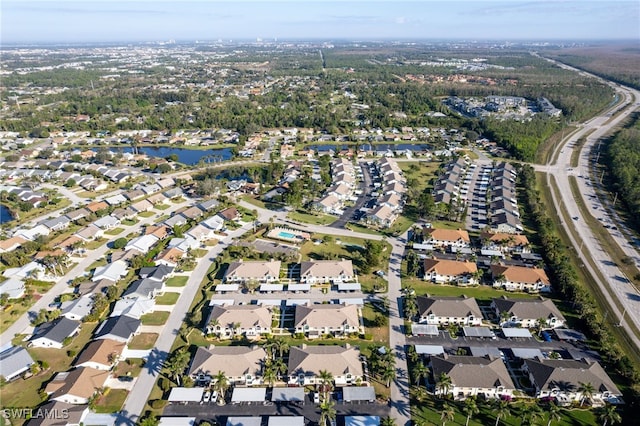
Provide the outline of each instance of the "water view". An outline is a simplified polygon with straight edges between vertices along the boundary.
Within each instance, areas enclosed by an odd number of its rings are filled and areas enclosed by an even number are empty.
[[[1,204],[0,205],[0,224],[6,223],[12,220],[13,220],[13,216],[11,214],[10,210],[5,206]]]
[[[153,147],[148,146],[137,148],[139,153],[154,157],[165,158],[175,153],[178,158],[178,162],[188,165],[193,165],[198,164],[201,160],[206,163],[210,162],[212,163],[232,159],[232,153],[230,148],[202,150],[168,147]],[[109,149],[114,152],[130,153],[133,152],[131,147],[110,147]]]

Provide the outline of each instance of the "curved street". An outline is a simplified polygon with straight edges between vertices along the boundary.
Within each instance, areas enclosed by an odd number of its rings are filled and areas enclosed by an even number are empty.
[[[548,181],[553,176],[560,195],[558,199],[555,191],[551,190],[555,207],[562,221],[561,211],[565,211],[573,220],[565,225],[573,228],[579,237],[575,239],[572,233],[568,233],[574,248],[580,257],[585,267],[603,290],[607,304],[638,350],[640,350],[640,339],[633,329],[632,324],[640,330],[640,290],[623,274],[613,258],[605,249],[598,238],[585,220],[571,189],[571,176],[576,178],[582,203],[589,209],[589,214],[603,222],[610,222],[611,218],[607,208],[603,206],[595,191],[596,182],[592,182],[590,152],[603,137],[609,134],[632,113],[638,109],[640,96],[639,91],[616,84],[572,67],[552,61],[562,67],[607,83],[624,99],[621,103],[603,112],[580,125],[578,130],[560,143],[556,149],[552,158],[558,157],[556,161],[543,166],[534,166],[536,171],[546,172]],[[635,260],[637,266],[640,262],[638,252],[634,244],[618,229],[622,225],[606,228],[613,239],[620,247],[626,255]],[[578,167],[572,168],[571,159],[575,150],[579,151],[579,160]],[[593,261],[605,280],[601,280],[599,275],[589,260]],[[585,143],[579,146],[575,143],[581,138],[586,138]]]

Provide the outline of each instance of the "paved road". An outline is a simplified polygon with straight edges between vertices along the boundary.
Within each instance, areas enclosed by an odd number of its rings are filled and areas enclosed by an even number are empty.
[[[573,219],[569,225],[574,228],[578,236],[569,235],[573,245],[583,261],[584,266],[599,284],[602,289],[608,304],[624,328],[634,344],[640,351],[640,340],[630,327],[631,322],[640,329],[640,293],[633,284],[620,270],[610,254],[604,248],[584,219],[571,190],[569,177],[576,174],[582,201],[596,217],[609,217],[599,200],[595,195],[592,182],[588,180],[590,163],[589,153],[594,146],[632,113],[638,107],[639,91],[617,85],[560,63],[560,66],[603,81],[613,87],[622,97],[626,110],[612,119],[612,111],[619,110],[621,106],[616,106],[584,123],[562,143],[556,148],[557,162],[543,166],[535,166],[536,170],[547,172],[548,176],[554,176],[560,194],[560,198],[552,191],[554,203],[559,213],[563,207]],[[638,253],[621,232],[610,230],[614,239],[626,254],[638,261]],[[580,150],[579,165],[575,170],[571,165],[571,156],[575,149]],[[606,280],[601,280],[587,259],[592,259]],[[581,146],[576,146],[576,141],[582,137],[586,137],[586,142]]]
[[[31,308],[20,317],[6,330],[0,336],[0,345],[3,345],[11,341],[16,334],[20,334],[30,327],[30,320],[32,316],[37,314],[40,309],[46,309],[60,294],[73,291],[68,284],[72,279],[85,274],[85,270],[94,262],[105,254],[109,250],[107,242],[95,250],[88,251],[87,256],[84,258],[66,274],[58,280],[54,286],[38,300],[33,304]],[[145,218],[133,225],[125,228],[120,234],[113,236],[109,236],[111,241],[129,234],[130,233],[139,231],[143,226],[155,223],[155,217]],[[172,204],[170,208],[162,212],[162,214],[168,214],[189,204],[188,200],[178,204]]]
[[[409,378],[405,353],[406,340],[401,301],[401,262],[404,254],[408,231],[399,237],[389,240],[392,245],[388,275],[389,288],[388,297],[390,303],[389,318],[389,324],[390,334],[389,343],[396,356],[396,379],[392,382],[391,391],[391,410],[390,415],[399,426],[410,425]]]
[[[199,290],[201,282],[211,264],[215,259],[227,246],[229,241],[242,235],[252,229],[252,224],[246,223],[242,227],[230,232],[228,236],[218,244],[210,249],[198,263],[195,269],[190,273],[189,278],[164,327],[158,338],[152,351],[132,390],[126,400],[117,424],[121,425],[135,423],[142,412],[164,362],[172,346],[185,317],[196,294]]]

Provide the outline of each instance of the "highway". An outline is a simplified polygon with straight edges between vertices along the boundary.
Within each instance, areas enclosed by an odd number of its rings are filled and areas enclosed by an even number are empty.
[[[612,133],[616,127],[638,109],[639,91],[610,82],[581,70],[549,60],[559,66],[579,73],[583,76],[593,77],[611,86],[623,99],[620,103],[581,124],[578,129],[557,146],[549,164],[542,166],[534,166],[537,171],[547,172],[548,183],[552,189],[550,176],[554,177],[559,196],[552,190],[554,204],[561,220],[563,209],[572,218],[566,226],[574,229],[577,237],[569,233],[571,241],[583,264],[602,289],[609,307],[615,315],[620,326],[624,328],[633,344],[640,352],[640,340],[633,330],[631,324],[640,330],[640,292],[628,278],[623,274],[613,258],[603,247],[579,208],[578,203],[571,190],[571,176],[576,179],[582,201],[594,218],[600,219],[603,224],[615,223],[618,225],[607,228],[616,243],[636,264],[640,264],[640,257],[632,242],[621,231],[623,227],[615,222],[616,218],[608,213],[608,206],[604,206],[595,191],[597,183],[592,181],[590,152],[603,137]],[[579,151],[578,167],[573,168],[570,161],[575,150]],[[575,143],[581,138],[587,139],[580,146]],[[595,268],[605,277],[603,281]],[[589,260],[596,264],[594,268]]]

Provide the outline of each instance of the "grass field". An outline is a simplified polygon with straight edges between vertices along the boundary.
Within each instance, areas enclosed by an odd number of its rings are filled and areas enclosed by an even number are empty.
[[[463,295],[476,298],[479,301],[489,301],[494,298],[498,298],[506,295],[511,298],[536,298],[538,295],[519,292],[509,292],[484,285],[464,287],[452,285],[439,284],[435,284],[414,278],[402,278],[402,285],[415,289],[417,295],[423,295],[428,294],[432,296],[450,296],[457,297]]]
[[[431,186],[429,182],[435,177],[442,162],[438,161],[430,161],[428,162],[424,161],[416,162],[399,162],[398,164],[402,170],[404,175],[408,182],[415,179],[414,186],[418,191],[423,191]]]
[[[104,395],[100,397],[96,403],[95,408],[95,413],[112,413],[120,411],[126,398],[128,394],[128,391],[124,389],[109,389]]]
[[[140,319],[143,325],[158,326],[165,324],[171,312],[163,311],[158,311],[143,315]]]
[[[129,358],[124,361],[119,362],[116,367],[114,372],[114,376],[123,376],[138,377],[141,371],[144,364],[144,360],[137,358]]]
[[[188,276],[175,276],[170,278],[166,281],[165,285],[169,287],[181,287],[185,286],[188,280]]]
[[[119,234],[124,231],[124,228],[118,227],[116,228],[110,229],[105,231],[104,234],[114,236]]]
[[[153,216],[156,214],[152,211],[146,211],[138,213],[138,216],[145,218],[148,218]]]
[[[293,220],[306,223],[318,225],[327,225],[332,223],[338,219],[336,216],[334,216],[323,214],[312,214],[299,210],[288,213],[287,217]]]
[[[129,349],[142,350],[152,349],[158,337],[158,333],[140,333],[132,338],[131,342],[128,344]]]
[[[154,208],[158,210],[163,211],[169,208],[170,206],[166,204],[158,204],[154,205]]]
[[[155,300],[157,305],[174,305],[177,301],[180,296],[180,293],[174,292],[167,292],[162,295],[158,296],[157,296]]]

